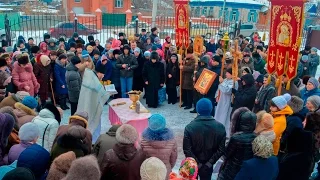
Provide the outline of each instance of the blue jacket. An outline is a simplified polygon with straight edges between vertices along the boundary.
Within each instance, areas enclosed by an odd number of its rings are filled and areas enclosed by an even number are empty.
[[[277,157],[273,156],[271,156],[271,157],[267,159],[263,159],[258,157],[253,158],[243,162],[242,167],[238,174],[237,175],[234,180],[275,180],[277,177],[279,172],[278,161]]]
[[[15,161],[11,164],[9,165],[5,165],[0,167],[0,179],[4,179],[2,178],[10,171],[14,170],[17,166],[17,160]]]
[[[66,66],[62,65],[60,61],[61,60],[56,60],[56,62],[54,68],[55,85],[55,89],[56,93],[61,94],[59,95],[64,95],[68,94],[68,90],[67,88],[65,74],[66,76]],[[62,88],[63,84],[65,87],[66,88]]]
[[[105,74],[103,78],[102,77],[102,81],[104,81],[111,80],[112,70],[112,64],[110,60],[107,60],[107,63],[104,65],[103,66],[101,61],[102,60],[99,60],[96,65],[97,66],[95,67],[104,66],[105,70]]]
[[[214,43],[212,45],[209,41],[209,43],[207,43],[206,48],[206,52],[210,52],[215,53],[218,48],[219,48],[218,44]]]
[[[119,88],[121,86],[120,81],[120,69],[116,67],[117,60],[114,58],[110,61],[112,65],[111,83],[115,85],[116,88]]]
[[[320,92],[319,88],[316,88],[310,91],[306,91],[308,90],[305,88],[300,91],[301,97],[303,99],[304,103],[304,105],[306,104],[307,100],[310,96],[316,95],[320,96]]]

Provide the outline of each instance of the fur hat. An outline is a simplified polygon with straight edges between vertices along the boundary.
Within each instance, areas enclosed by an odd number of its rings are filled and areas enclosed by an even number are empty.
[[[195,159],[190,157],[188,157],[182,161],[179,169],[179,173],[183,178],[192,180],[197,178],[198,174],[198,165]]]
[[[144,57],[150,57],[151,54],[150,51],[145,51],[144,53]]]
[[[113,55],[117,55],[115,54],[119,55],[122,54],[121,50],[117,49],[114,49],[113,51]]]
[[[83,44],[81,43],[77,43],[75,47],[76,49],[80,48],[83,49]]]
[[[47,178],[47,180],[55,180],[64,178],[69,170],[73,161],[76,160],[76,156],[74,152],[73,151],[69,151],[56,157],[51,165]]]
[[[158,62],[160,58],[158,53],[153,51],[154,52],[151,52],[150,57],[151,61],[153,59],[156,59]]]
[[[56,106],[55,106],[51,103],[46,103],[43,108],[43,109],[47,109],[54,114],[55,118],[59,123],[60,125],[61,120],[61,116],[59,111]]]
[[[281,110],[285,108],[286,107],[288,102],[290,101],[291,97],[291,95],[287,93],[281,96],[277,96],[273,98],[272,97],[272,102]]]
[[[67,131],[67,135],[73,136],[74,138],[83,140],[84,139],[85,139],[87,131],[86,133],[86,129],[79,125],[74,125],[76,126],[70,126]]]
[[[26,106],[31,109],[33,109],[37,107],[38,106],[38,102],[37,101],[34,97],[30,96],[25,96],[22,101],[22,104]]]
[[[293,111],[293,113],[297,113],[301,111],[303,109],[303,105],[304,103],[302,99],[300,97],[296,96],[292,96],[290,100],[287,104],[290,106]]]
[[[205,98],[200,99],[197,103],[196,106],[197,113],[201,116],[210,116],[213,109],[212,103],[209,99]]]
[[[164,163],[159,159],[155,157],[150,157],[143,162],[140,167],[140,172],[141,180],[165,180],[166,178],[167,173],[167,169]]]
[[[101,175],[100,169],[99,166],[97,159],[94,155],[89,155],[77,159],[73,161],[69,170],[66,177],[61,180],[73,180],[77,179],[86,180],[99,180]]]
[[[164,117],[162,115],[158,114],[153,114],[150,118],[149,116],[148,123],[148,128],[153,131],[160,131],[166,128],[166,121]]]
[[[19,139],[22,141],[26,142],[30,142],[34,140],[39,137],[39,130],[38,125],[32,122],[29,122],[25,124],[20,127],[19,132]]]
[[[313,105],[315,109],[319,109],[320,107],[320,97],[317,95],[312,95],[314,96],[310,96],[307,100],[307,102],[309,102]]]
[[[272,156],[274,152],[273,147],[273,146],[270,140],[269,140],[265,137],[261,135],[259,135],[253,140],[252,145],[253,154],[258,157],[260,157],[266,159]]]
[[[123,47],[123,51],[124,50],[126,49],[130,51],[131,47],[130,49],[129,45],[125,44]]]
[[[77,44],[74,42],[72,42],[69,44],[70,48],[76,48]],[[82,46],[82,45],[81,44],[81,46]]]
[[[315,88],[318,88],[319,86],[319,82],[316,78],[312,77],[308,80],[308,84],[309,83],[313,84]]]
[[[3,176],[2,180],[36,180],[36,179],[32,171],[27,168],[20,167],[16,167],[18,168],[15,168],[7,173]]]
[[[12,115],[11,115],[7,113],[0,113],[0,120],[1,128],[0,126],[1,138],[0,136],[1,140],[0,148],[3,149],[7,146],[8,142],[8,138],[11,133],[12,129],[13,131],[15,121]]]
[[[88,126],[88,113],[84,111],[79,111],[74,114],[74,115],[69,117],[69,125],[72,121],[77,120],[82,121],[85,125],[84,129],[85,128],[89,127]]]
[[[27,56],[22,55],[19,59],[18,57],[18,63],[24,65],[29,63],[29,57]]]
[[[81,63],[81,61],[79,57],[77,56],[73,56],[71,59],[71,63],[74,65]]]
[[[42,54],[38,54],[36,58],[37,63],[40,63],[45,67],[49,65],[50,65],[51,61],[49,57],[46,55]]]
[[[120,127],[119,127],[116,133],[116,138],[117,142],[121,143],[122,144],[134,144],[136,141],[138,137],[138,134],[135,128],[132,126],[128,124],[124,124]]]

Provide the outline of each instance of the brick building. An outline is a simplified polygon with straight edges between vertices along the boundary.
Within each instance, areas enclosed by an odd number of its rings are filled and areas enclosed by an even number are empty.
[[[125,11],[130,10],[131,10],[131,0],[66,0],[67,2],[67,6],[68,12],[72,11],[77,14],[92,14],[98,9],[102,9],[100,10],[104,13],[125,13]]]

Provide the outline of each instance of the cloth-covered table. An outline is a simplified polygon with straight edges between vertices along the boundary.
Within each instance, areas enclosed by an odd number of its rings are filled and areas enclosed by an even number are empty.
[[[136,128],[140,138],[142,131],[143,133],[144,129],[148,127],[148,119],[151,115],[151,113],[142,113],[138,114],[135,110],[129,108],[129,107],[132,103],[132,101],[128,98],[118,98],[120,99],[115,99],[109,102],[109,120],[111,124],[111,125],[120,124],[129,124]],[[138,101],[140,104],[140,111],[146,111],[146,108]],[[122,103],[125,102],[126,104],[116,106],[112,106],[112,105],[120,103]]]

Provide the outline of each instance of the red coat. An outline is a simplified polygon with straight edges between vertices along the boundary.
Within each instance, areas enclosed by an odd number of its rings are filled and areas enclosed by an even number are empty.
[[[38,93],[40,86],[40,84],[38,83],[36,78],[33,72],[33,68],[31,64],[29,62],[25,67],[21,67],[18,63],[17,61],[16,61],[13,66],[12,77],[14,85],[17,86],[19,92],[20,91],[25,91],[29,93],[31,97]],[[29,86],[30,88],[30,90],[28,92],[25,88],[25,86]]]

